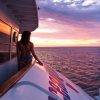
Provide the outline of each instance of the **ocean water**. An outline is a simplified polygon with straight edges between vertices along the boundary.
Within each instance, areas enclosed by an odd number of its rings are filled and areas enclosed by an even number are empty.
[[[100,47],[41,47],[39,48],[35,48],[35,51],[40,60],[44,63],[45,66],[51,67],[55,69],[71,80],[76,84],[77,84],[86,91],[89,95],[94,96],[99,94],[100,82]]]

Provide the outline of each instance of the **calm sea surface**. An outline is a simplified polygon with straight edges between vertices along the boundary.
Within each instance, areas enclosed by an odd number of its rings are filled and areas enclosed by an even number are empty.
[[[51,67],[57,70],[68,78],[72,80],[73,82],[77,84],[81,87],[88,93],[92,96],[97,95],[98,95],[100,86],[100,47],[42,47],[40,48],[35,48],[35,51],[38,56],[43,62],[46,66]]]

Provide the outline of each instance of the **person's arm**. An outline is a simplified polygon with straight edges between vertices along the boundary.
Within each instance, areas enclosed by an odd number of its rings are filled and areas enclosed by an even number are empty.
[[[43,66],[43,64],[38,58],[35,53],[34,49],[34,45],[32,43],[31,45],[31,50],[33,57],[37,60],[39,64]]]

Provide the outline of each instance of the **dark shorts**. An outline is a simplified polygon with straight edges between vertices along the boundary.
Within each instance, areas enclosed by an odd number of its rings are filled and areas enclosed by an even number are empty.
[[[28,55],[24,56],[21,56],[19,59],[19,60],[24,62],[27,61],[32,61],[32,55]]]
[[[19,66],[18,70],[20,70],[30,64],[31,64],[32,60],[32,55],[29,55],[25,56],[21,56],[18,60]]]

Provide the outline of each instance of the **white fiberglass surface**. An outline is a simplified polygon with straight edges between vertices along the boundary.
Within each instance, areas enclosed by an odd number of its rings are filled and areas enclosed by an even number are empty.
[[[48,100],[48,96],[51,95],[49,91],[47,91],[48,89],[48,77],[47,73],[45,73],[42,69],[41,71],[40,67],[32,66],[34,67],[30,69],[28,73],[26,73],[26,74],[20,81],[15,84],[13,88],[12,88],[5,94],[0,98],[0,100],[33,100],[33,98],[36,100]],[[53,97],[54,95],[56,99],[56,97],[54,94]]]
[[[10,89],[5,95],[0,98],[0,100],[53,100],[49,98],[49,95],[53,96],[54,98],[58,98],[54,100],[80,100],[81,97],[81,100],[94,100],[89,96],[79,87],[73,83],[68,79],[63,76],[62,74],[58,73],[57,72],[52,70],[50,73],[50,71],[46,71],[44,67],[37,65],[36,65],[32,67],[21,80]],[[50,88],[54,90],[50,91]],[[55,95],[52,94],[55,92]]]

